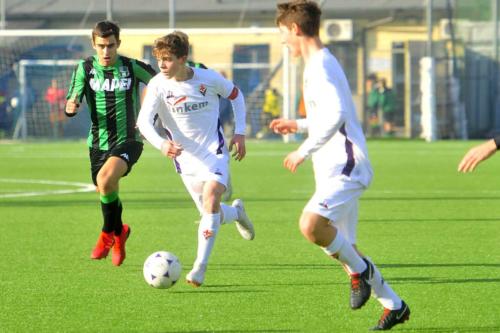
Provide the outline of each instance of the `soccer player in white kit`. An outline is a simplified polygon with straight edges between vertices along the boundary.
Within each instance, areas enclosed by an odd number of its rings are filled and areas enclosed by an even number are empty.
[[[187,40],[175,32],[155,40],[152,53],[158,61],[160,73],[151,79],[138,117],[137,126],[146,139],[164,155],[173,159],[176,169],[193,199],[202,217],[198,229],[198,246],[197,257],[192,269],[186,276],[187,283],[197,287],[203,284],[209,257],[213,247],[217,233],[221,224],[228,224],[234,221],[242,237],[247,240],[252,240],[255,235],[254,228],[245,211],[242,201],[237,198],[231,206],[221,203],[221,197],[226,189],[229,173],[229,152],[225,145],[224,138],[219,118],[219,95],[229,99],[232,103],[235,121],[235,133],[229,144],[229,150],[233,151],[232,156],[239,162],[245,157],[245,120],[246,114],[243,95],[235,85],[215,71],[186,66],[189,46]],[[156,116],[159,117],[167,133],[167,140],[159,135],[154,126]]]
[[[370,297],[371,290],[384,308],[384,312],[374,330],[386,330],[409,319],[410,309],[384,280],[375,265],[358,251],[356,245],[356,230],[358,214],[358,199],[370,183],[373,173],[368,157],[365,139],[356,115],[351,93],[345,74],[334,56],[324,47],[319,38],[319,29],[321,10],[315,2],[299,0],[286,3],[278,4],[276,22],[279,27],[282,41],[288,48],[292,56],[304,58],[303,89],[307,118],[298,120],[276,119],[271,122],[270,128],[277,133],[285,134],[308,130],[308,137],[297,150],[289,154],[284,161],[284,166],[293,173],[310,156],[312,156],[316,187],[315,193],[305,207],[299,222],[301,232],[307,240],[321,247],[326,254],[340,261],[351,278],[351,289],[350,304],[352,309],[360,309]]]

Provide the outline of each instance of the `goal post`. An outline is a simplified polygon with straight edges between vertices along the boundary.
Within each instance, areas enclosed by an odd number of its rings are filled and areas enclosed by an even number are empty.
[[[6,86],[9,103],[13,110],[14,118],[9,136],[15,139],[37,138],[56,139],[71,137],[85,137],[88,133],[91,117],[82,108],[76,117],[69,119],[61,117],[61,89],[67,91],[74,68],[79,60],[95,54],[90,41],[91,31],[86,29],[68,30],[53,30],[0,30],[0,41],[3,46],[0,50],[0,77],[6,77],[4,88],[0,83],[0,94]],[[241,89],[245,97],[247,112],[247,137],[282,139],[268,130],[268,125],[273,117],[284,116],[294,119],[297,108],[297,99],[300,95],[300,88],[297,65],[288,58],[288,50],[281,44],[278,28],[240,28],[236,29],[214,28],[181,29],[189,36],[191,50],[190,60],[203,63],[209,68],[223,73]],[[156,62],[151,53],[153,43],[155,39],[173,31],[169,29],[122,29],[120,36],[122,42],[119,51],[121,55],[142,60],[156,67]],[[286,136],[285,141],[292,140],[294,136]],[[270,104],[269,95],[274,100]],[[285,65],[283,58],[288,59]],[[269,94],[271,90],[275,95]]]
[[[71,77],[72,72],[79,60],[69,59],[54,60],[48,59],[24,59],[19,61],[17,68],[19,83],[17,101],[20,111],[16,121],[13,133],[13,139],[26,139],[28,136],[28,125],[32,127],[30,133],[37,133],[37,136],[59,138],[61,133],[63,118],[63,111],[65,96],[63,87],[67,85]],[[32,87],[33,82],[39,86],[47,85],[46,95],[42,99],[47,103],[43,103],[40,98],[36,97]]]

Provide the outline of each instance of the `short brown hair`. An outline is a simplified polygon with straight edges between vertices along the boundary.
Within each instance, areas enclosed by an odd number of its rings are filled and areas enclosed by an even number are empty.
[[[174,31],[174,32],[164,36],[156,39],[153,46],[152,53],[155,58],[160,58],[166,53],[174,55],[178,58],[188,55],[189,51],[189,43],[188,36],[182,32],[178,31]]]
[[[295,0],[285,3],[277,4],[276,24],[285,26],[290,29],[294,22],[306,36],[313,37],[319,35],[320,20],[321,14],[321,10],[316,2],[305,0]]]
[[[120,39],[120,29],[119,27],[116,23],[109,21],[106,20],[104,21],[97,22],[95,26],[92,31],[92,40],[94,41],[96,36],[103,38],[110,37],[108,36],[114,35],[117,41],[121,40]]]

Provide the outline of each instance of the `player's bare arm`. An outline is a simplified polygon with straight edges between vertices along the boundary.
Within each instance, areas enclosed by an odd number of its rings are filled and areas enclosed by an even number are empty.
[[[246,155],[245,136],[240,134],[235,134],[231,140],[230,142],[229,149],[232,154],[233,158],[237,161],[241,161],[245,156]]]
[[[463,158],[459,164],[458,169],[459,172],[472,172],[477,166],[481,162],[487,159],[496,152],[497,148],[495,141],[492,138],[491,140],[470,149]]]
[[[286,134],[293,133],[297,132],[298,127],[296,121],[287,119],[279,118],[280,119],[275,119],[270,122],[269,128],[278,134]]]
[[[164,156],[174,159],[175,158],[181,154],[183,150],[182,146],[175,142],[170,140],[165,140],[162,145],[161,147],[161,151]]]

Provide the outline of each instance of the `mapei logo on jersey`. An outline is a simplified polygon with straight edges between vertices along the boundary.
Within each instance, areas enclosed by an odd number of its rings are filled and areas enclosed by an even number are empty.
[[[121,91],[125,91],[130,89],[132,82],[132,78],[110,79],[104,79],[101,83],[98,79],[92,78],[89,82],[91,89],[97,92],[100,91],[114,91],[116,90]]]
[[[126,78],[130,76],[130,74],[129,70],[127,66],[120,66],[119,69],[120,75],[122,78]]]
[[[204,96],[205,96],[207,89],[202,83],[199,88],[200,93]]]

